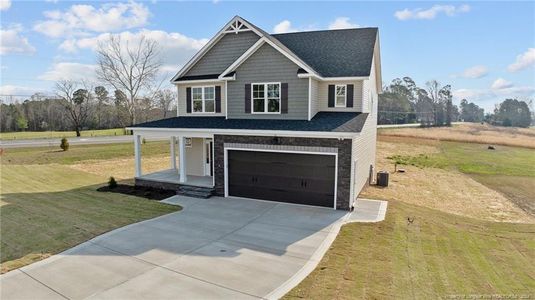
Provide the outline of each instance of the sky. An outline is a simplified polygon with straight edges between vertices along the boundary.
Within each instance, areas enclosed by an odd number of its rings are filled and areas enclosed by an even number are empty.
[[[95,80],[95,48],[99,40],[104,40],[111,34],[120,34],[123,40],[135,40],[144,35],[159,42],[163,64],[160,77],[170,79],[201,47],[236,14],[271,33],[362,27],[379,27],[383,83],[388,84],[392,79],[410,76],[420,86],[424,86],[426,81],[433,79],[452,86],[455,104],[464,98],[481,106],[489,113],[497,102],[513,97],[524,100],[535,98],[535,2],[428,1],[406,2],[401,1],[381,2],[238,2],[219,0],[201,2],[175,1],[66,1],[56,0],[32,1],[0,0],[1,25],[0,40],[0,97],[5,101],[11,99],[3,95],[20,95],[25,98],[35,92],[53,94],[55,81],[65,78]]]

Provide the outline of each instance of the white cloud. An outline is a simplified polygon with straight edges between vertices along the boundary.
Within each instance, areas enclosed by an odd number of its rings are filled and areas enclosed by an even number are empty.
[[[501,101],[507,98],[518,98],[531,97],[535,96],[535,87],[527,86],[522,86],[516,87],[512,85],[510,87],[506,87],[501,89],[460,89],[453,91],[453,97],[459,100],[462,99],[468,99],[469,101],[476,100],[481,101],[488,100]]]
[[[46,20],[38,21],[35,25],[33,29],[51,37],[59,37],[80,36],[87,35],[91,32],[115,32],[121,30],[139,27],[146,25],[150,15],[149,9],[145,5],[131,1],[126,3],[115,3],[103,4],[98,8],[91,5],[81,4],[72,5],[69,9],[62,11],[57,10],[43,12]]]
[[[35,52],[37,50],[29,43],[28,39],[20,34],[24,30],[20,24],[10,25],[7,29],[0,29],[0,55],[13,54],[30,54]]]
[[[517,56],[516,61],[508,66],[508,71],[512,72],[516,72],[527,68],[531,66],[535,65],[535,48],[529,48],[527,51],[522,54]]]
[[[11,6],[11,0],[0,0],[0,11],[4,11],[8,10]]]
[[[47,71],[38,77],[38,79],[45,80],[53,81],[62,80],[70,80],[79,81],[81,80],[94,81],[96,77],[95,73],[96,65],[85,64],[69,62],[59,62],[61,63],[56,63]]]
[[[471,67],[463,71],[462,76],[466,78],[470,78],[474,79],[483,77],[487,75],[488,73],[488,68],[482,65],[479,65]]]
[[[435,5],[428,9],[423,9],[419,8],[411,10],[409,9],[400,10],[395,12],[394,15],[397,19],[403,21],[413,19],[417,19],[430,20],[435,18],[438,14],[442,13],[449,17],[457,15],[461,13],[465,13],[470,11],[470,6],[465,4],[460,6],[446,5]]]
[[[341,29],[356,28],[360,27],[358,24],[350,22],[350,18],[346,17],[339,17],[334,20],[334,21],[330,23],[328,28],[332,30],[333,29]]]
[[[275,33],[283,33],[294,32],[298,30],[294,28],[293,28],[290,21],[289,20],[285,20],[281,22],[274,26],[273,31]]]
[[[502,78],[498,78],[492,83],[491,88],[491,89],[495,90],[499,90],[511,88],[513,87],[513,83]]]
[[[161,59],[166,65],[162,67],[161,72],[168,72],[173,73],[178,71],[186,62],[193,55],[209,41],[206,39],[195,39],[176,32],[167,32],[159,30],[144,30],[136,32],[125,31],[117,34],[120,38],[122,43],[136,44],[143,37],[156,41],[158,43]],[[71,53],[84,49],[95,51],[99,42],[107,41],[110,37],[111,33],[104,33],[97,36],[88,38],[70,39],[64,41],[59,47],[63,51]]]
[[[37,92],[42,92],[45,90],[37,88],[25,86],[11,85],[4,85],[0,86],[0,95],[31,95]]]

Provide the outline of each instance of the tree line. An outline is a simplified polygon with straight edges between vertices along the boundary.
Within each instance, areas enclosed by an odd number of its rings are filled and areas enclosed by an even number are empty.
[[[158,82],[158,77],[161,65],[159,49],[156,41],[142,37],[136,42],[128,41],[124,43],[118,35],[112,35],[106,40],[98,43],[96,54],[97,67],[96,74],[99,83],[84,81],[62,80],[57,81],[55,85],[55,97],[46,97],[41,94],[36,94],[21,103],[1,104],[0,111],[0,130],[4,132],[22,130],[42,131],[47,130],[74,130],[79,137],[81,130],[88,129],[101,129],[123,127],[137,123],[176,115],[176,107],[172,107],[177,94],[174,90],[161,88],[163,80]]]
[[[378,110],[378,124],[396,124],[419,123],[423,126],[449,126],[453,122],[461,121],[468,122],[486,122],[492,125],[526,127],[530,126],[534,120],[533,113],[533,101],[522,101],[515,99],[508,99],[497,105],[493,112],[485,114],[484,109],[463,98],[458,106],[452,104],[452,94],[450,85],[442,85],[436,80],[427,81],[424,87],[418,87],[411,77],[395,78],[391,83],[383,87],[383,93],[379,95]]]

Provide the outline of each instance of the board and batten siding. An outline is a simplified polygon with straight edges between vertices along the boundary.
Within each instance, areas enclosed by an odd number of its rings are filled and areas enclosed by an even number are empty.
[[[353,138],[352,145],[352,168],[351,172],[353,175],[353,199],[355,199],[369,180],[371,165],[375,167],[376,163],[376,151],[377,129],[377,102],[378,97],[376,83],[375,65],[373,60],[369,80],[364,80],[362,85],[363,105],[363,112],[369,113],[362,130],[358,137]],[[375,169],[374,172],[379,171]]]
[[[362,112],[362,100],[363,80],[358,80],[356,81],[325,81],[319,82],[318,91],[318,99],[319,111],[351,111]],[[354,93],[353,107],[328,107],[328,89],[329,85],[336,85],[340,84],[353,84],[354,88],[353,95]]]
[[[228,94],[228,118],[276,119],[308,119],[308,79],[302,79],[297,77],[297,70],[300,68],[294,63],[268,44],[264,44],[244,62],[236,69],[236,81],[229,81],[227,90]],[[245,112],[245,85],[253,83],[265,83],[272,82],[288,83],[288,113],[282,114],[254,114]]]
[[[220,74],[256,42],[260,37],[253,32],[249,31],[247,32],[241,32],[237,34],[233,33],[227,33],[183,76],[192,76],[214,74]]]
[[[226,107],[225,102],[225,82],[213,82],[215,83],[191,84],[184,83],[180,84],[177,84],[177,116],[225,116],[225,111]],[[195,87],[198,86],[221,86],[221,113],[187,113],[186,102],[186,91],[187,87]]]

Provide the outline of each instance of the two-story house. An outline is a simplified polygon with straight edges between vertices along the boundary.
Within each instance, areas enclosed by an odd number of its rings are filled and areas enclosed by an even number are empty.
[[[171,118],[131,126],[135,139],[136,185],[177,187],[187,194],[206,196],[212,191],[217,195],[312,205],[348,210],[373,173],[375,162],[377,111],[378,95],[381,91],[380,47],[377,28],[366,28],[301,32],[281,34],[269,34],[237,15],[215,35],[171,80],[178,90],[178,116]],[[143,136],[170,138],[170,169],[143,175],[141,167],[141,140]],[[178,166],[176,153],[178,143]]]

